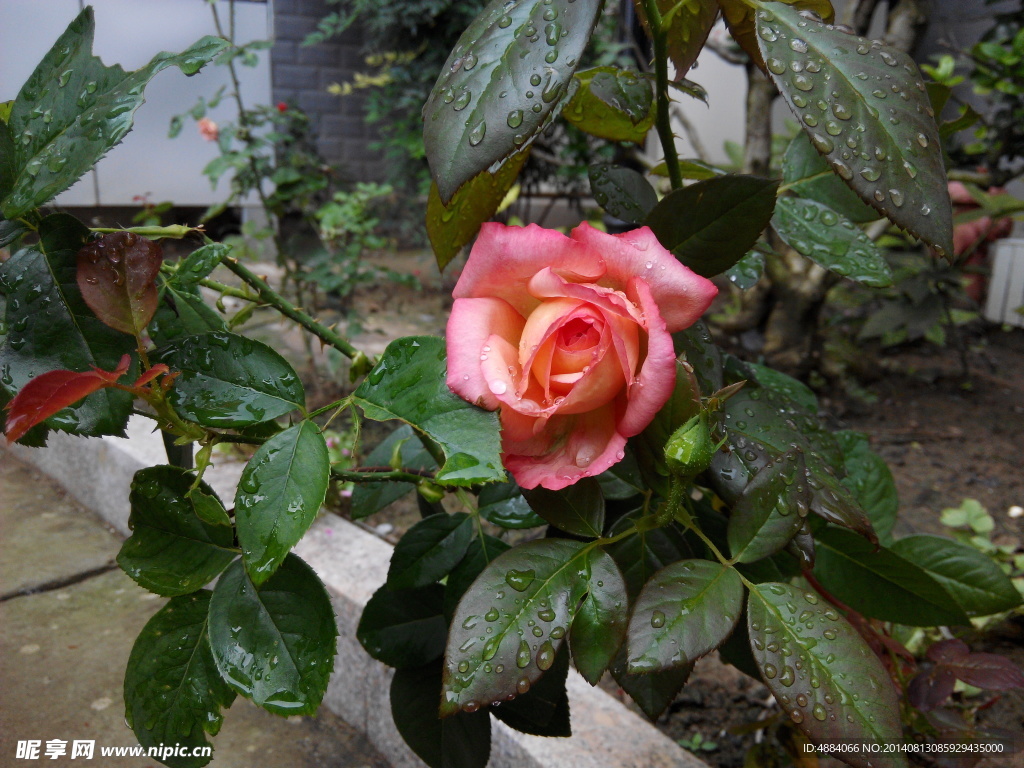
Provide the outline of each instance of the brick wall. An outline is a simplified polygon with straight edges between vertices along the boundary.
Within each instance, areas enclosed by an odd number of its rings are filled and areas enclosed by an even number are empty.
[[[357,93],[343,97],[331,95],[325,89],[332,83],[350,81],[356,71],[366,71],[358,29],[351,28],[342,35],[315,46],[303,48],[301,44],[306,35],[315,30],[317,22],[336,7],[327,5],[323,0],[273,0],[274,47],[271,52],[272,97],[275,102],[285,101],[296,105],[309,115],[322,153],[329,162],[337,165],[347,179],[367,181],[383,179],[383,161],[380,152],[372,152],[367,145],[375,139],[374,130],[363,121],[363,97]]]

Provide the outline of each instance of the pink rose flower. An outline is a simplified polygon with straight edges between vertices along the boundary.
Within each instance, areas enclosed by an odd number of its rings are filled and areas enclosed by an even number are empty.
[[[207,141],[217,141],[219,134],[219,128],[215,121],[205,117],[200,119],[197,123],[198,130],[202,138]]]
[[[670,334],[692,325],[709,306],[718,288],[677,261],[646,227],[620,235],[607,235],[583,223],[568,236],[533,225],[524,228],[485,223],[453,292],[455,300],[447,326],[448,386],[464,399],[488,410],[500,409],[504,465],[523,488],[561,489],[587,476],[600,474],[623,458],[626,439],[643,431],[670,396],[675,382],[674,348]]]

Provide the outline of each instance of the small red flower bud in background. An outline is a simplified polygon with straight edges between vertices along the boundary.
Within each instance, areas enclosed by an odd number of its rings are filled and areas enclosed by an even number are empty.
[[[278,110],[278,111],[282,113],[286,112],[288,109],[288,105],[284,102],[280,102],[276,105]]]

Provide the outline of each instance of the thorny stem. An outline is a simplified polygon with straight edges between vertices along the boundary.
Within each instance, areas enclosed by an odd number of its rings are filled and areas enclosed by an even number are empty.
[[[223,296],[228,296],[256,303],[259,303],[259,297],[247,291],[224,284],[208,278],[204,278],[197,281],[198,284],[218,292]],[[161,273],[174,276],[178,267],[170,264],[165,263],[161,265]]]
[[[644,0],[644,9],[647,17],[654,50],[654,57],[657,105],[656,126],[660,141],[662,145],[672,190],[682,188],[683,182],[679,166],[674,134],[672,130],[670,111],[671,102],[668,89],[668,70],[667,33],[662,24],[662,17],[655,0]]]
[[[224,257],[221,263],[256,291],[262,301],[270,305],[331,346],[350,359],[355,359],[360,352],[338,333],[317,321],[293,305],[270,287],[268,283],[244,266],[236,258]]]
[[[345,470],[332,467],[331,472],[332,477],[343,482],[373,482],[386,481],[407,482],[417,484],[425,479],[432,480],[434,476],[427,471],[408,468],[396,470],[389,467],[379,467],[361,468],[357,470]]]

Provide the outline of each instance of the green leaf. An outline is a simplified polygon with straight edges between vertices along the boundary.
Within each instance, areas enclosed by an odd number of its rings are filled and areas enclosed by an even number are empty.
[[[119,66],[105,66],[91,51],[95,27],[92,8],[87,6],[55,43],[20,90],[7,121],[14,143],[12,188],[0,205],[6,218],[16,218],[51,199],[72,185],[131,130],[135,111],[144,102],[143,91],[153,77],[166,67],[175,66],[188,76],[194,74],[229,45],[227,40],[206,36],[180,54],[158,53],[144,68],[127,73]]]
[[[634,72],[613,67],[598,67],[575,74],[574,80],[579,84],[562,114],[566,121],[583,131],[597,137],[612,141],[642,143],[653,125],[655,116],[653,94],[650,82]]]
[[[727,270],[737,263],[753,246],[762,232],[771,220],[775,205],[778,182],[751,176],[727,175],[705,180],[672,192],[660,201],[649,214],[645,222],[654,232],[663,246],[669,250],[685,265],[702,276],[711,277]]]
[[[600,538],[603,529],[605,512],[605,506],[600,484],[596,478],[586,477],[576,483],[558,491],[552,491],[541,487],[522,491],[524,497],[535,512],[549,523],[568,533],[586,537]]]
[[[438,268],[442,270],[458,255],[462,248],[474,240],[482,224],[493,217],[513,186],[529,154],[528,148],[507,158],[493,174],[490,169],[483,170],[458,189],[447,205],[441,199],[437,184],[431,184],[427,202],[426,229],[428,238],[434,251]]]
[[[235,690],[270,712],[286,716],[312,714],[317,710],[327,688],[336,649],[337,628],[330,599],[323,585],[309,566],[294,554],[290,554],[275,574],[258,589],[248,579],[240,561],[236,561],[219,580],[209,604],[209,636],[214,658],[221,676]]]
[[[441,702],[442,717],[465,709],[473,711],[494,701],[504,701],[507,696],[525,693],[554,662],[555,653],[565,637],[588,586],[586,577],[588,554],[582,542],[552,539],[527,542],[506,552],[488,565],[460,601],[451,624],[445,656],[444,693]]]
[[[315,519],[324,501],[330,475],[330,461],[325,439],[315,423],[304,420],[272,437],[259,448],[244,468],[235,496],[235,511],[238,536],[247,575],[257,587],[263,584],[276,570]]]
[[[388,466],[395,449],[400,444],[399,452],[402,467],[423,470],[436,468],[436,464],[410,426],[403,424],[396,429],[367,456],[366,461],[367,466]],[[363,519],[384,508],[416,488],[413,483],[385,481],[361,483],[356,485],[351,499],[352,509],[352,518],[356,520]]]
[[[1022,599],[1010,579],[1000,568],[996,561],[973,547],[941,537],[921,534],[905,537],[895,542],[891,548],[894,553],[923,569],[944,587],[962,609],[970,616],[985,616],[1013,609],[1021,605]]]
[[[606,670],[610,667],[626,637],[629,614],[629,602],[624,579],[612,556],[599,549],[595,549],[589,558],[590,576],[590,590],[577,612],[570,630],[569,642],[575,667],[591,685],[597,685]]]
[[[512,700],[501,702],[500,706],[492,706],[491,713],[497,719],[519,732],[537,736],[566,738],[571,736],[570,709],[566,687],[569,664],[569,650],[563,645],[556,654],[553,665],[527,693],[515,696]]]
[[[34,377],[52,370],[88,371],[93,366],[107,371],[115,369],[123,355],[133,352],[136,346],[133,337],[107,327],[86,306],[76,283],[76,254],[88,237],[88,230],[74,218],[65,214],[54,214],[43,219],[39,228],[39,242],[20,250],[0,265],[0,292],[6,296],[6,337],[0,337],[0,387],[12,396]],[[122,435],[132,404],[132,394],[106,387],[46,420],[48,426],[73,434],[94,436],[105,435]]]
[[[157,360],[182,373],[175,380],[168,397],[175,410],[185,418],[209,427],[241,427],[277,418],[305,405],[305,396],[301,381],[289,363],[275,351],[263,343],[239,335],[223,332],[212,332],[176,340],[159,350]]]
[[[924,569],[891,550],[883,548],[877,550],[860,536],[840,529],[826,529],[816,533],[817,553],[814,574],[825,587],[840,600],[868,616],[911,626],[967,625],[970,619],[942,584]]]
[[[458,602],[479,575],[489,563],[510,548],[509,544],[498,538],[483,533],[471,541],[465,555],[448,576],[445,586],[444,601],[444,614],[449,617],[453,615]]]
[[[744,367],[758,385],[783,395],[807,412],[814,414],[818,413],[818,402],[817,397],[811,389],[802,382],[784,373],[764,365],[744,361]]]
[[[765,683],[790,718],[814,742],[850,741],[883,744],[902,743],[902,731],[896,692],[885,668],[853,627],[813,592],[804,592],[787,584],[768,583],[752,586],[748,601],[748,627],[753,653]],[[870,753],[844,753],[844,760],[859,768],[868,768],[876,764],[877,758]],[[905,767],[906,760],[902,753],[893,753],[885,763]]]
[[[866,435],[848,430],[842,430],[834,433],[843,452],[846,475],[842,481],[868,515],[881,543],[889,547],[892,542],[892,531],[896,522],[899,503],[894,478],[885,460],[871,450]]]
[[[809,510],[810,500],[810,488],[806,481],[807,470],[801,451],[791,450],[773,460],[757,471],[737,500],[730,513],[727,534],[730,552],[737,562],[747,563],[756,561],[780,551],[792,540],[801,526]]]
[[[609,215],[631,224],[641,224],[658,201],[657,193],[643,175],[627,167],[607,164],[594,164],[587,169],[592,192],[595,200]]]
[[[436,708],[441,694],[441,664],[431,664],[420,667],[399,669],[395,672],[390,689],[391,712],[394,723],[406,744],[431,768],[485,768],[489,760],[491,744],[491,723],[487,710],[470,713],[462,713],[442,719],[438,717]]]
[[[205,734],[217,735],[222,723],[221,710],[230,706],[236,695],[220,677],[211,652],[207,628],[207,619],[211,593],[205,590],[172,599],[147,622],[134,643],[126,668],[124,684],[125,717],[142,746],[148,748],[174,744],[193,748],[210,746]],[[175,756],[162,759],[163,763],[174,768],[198,768],[210,762],[211,757],[189,757]]]
[[[754,19],[755,7],[744,0],[717,0],[723,12],[724,19],[732,36],[760,69],[766,70],[758,46]],[[797,8],[810,11],[816,14],[827,22],[831,22],[834,16],[834,12],[829,0],[781,0]]]
[[[878,220],[880,214],[861,200],[859,196],[834,173],[828,163],[816,150],[805,133],[797,133],[788,146],[782,162],[783,182],[793,192],[802,197],[819,202],[853,222],[862,223]]]
[[[667,566],[685,558],[693,557],[693,552],[680,532],[673,525],[649,530],[644,530],[625,538],[608,548],[608,552],[615,560],[621,570],[630,598],[634,601],[652,575]],[[610,535],[616,535],[632,527],[639,512],[622,518],[612,529]]]
[[[186,495],[191,502],[194,512],[200,520],[211,525],[222,526],[231,526],[231,520],[219,498],[213,494],[209,494],[198,488],[193,488]]]
[[[505,479],[500,457],[499,427],[497,414],[473,406],[452,393],[445,383],[446,357],[444,340],[433,337],[420,336],[399,339],[389,344],[381,359],[353,395],[353,402],[360,406],[367,417],[378,421],[400,419],[435,441],[445,453],[446,461],[435,479],[442,485],[466,486]]]
[[[363,611],[357,630],[357,638],[371,657],[390,666],[398,668],[417,667],[439,659],[443,654],[448,627],[442,612],[444,588],[435,583],[421,588],[393,591],[383,586],[371,597]]]
[[[0,248],[6,248],[14,243],[20,237],[29,231],[29,227],[20,220],[16,221],[8,221],[0,218]],[[0,147],[0,152],[2,152],[2,147]],[[13,248],[10,250],[17,250]]]
[[[778,4],[756,10],[757,41],[770,75],[817,150],[827,157],[833,169],[861,198],[942,255],[952,257],[951,207],[939,138],[921,75],[910,56],[890,46],[849,35],[815,20],[802,17],[797,9]]]
[[[419,521],[406,532],[395,548],[391,560],[387,583],[388,589],[395,590],[425,586],[443,578],[462,560],[475,533],[473,518],[463,513],[431,515]]]
[[[828,207],[812,200],[789,197],[779,198],[772,225],[782,240],[795,250],[829,271],[872,287],[884,287],[892,285],[893,279],[891,271],[883,253],[860,228]]]
[[[423,110],[425,152],[442,201],[448,203],[461,185],[531,142],[545,124],[564,94],[602,9],[599,3],[577,3],[570,0],[530,0],[509,6],[504,0],[492,0],[462,35],[445,64]]]
[[[649,719],[656,721],[674,700],[687,681],[692,671],[692,665],[663,670],[655,674],[631,674],[627,672],[627,660],[626,645],[622,646],[610,669],[611,674],[620,687],[631,697]]]
[[[203,246],[197,249],[180,261],[174,274],[170,281],[176,286],[193,286],[210,274],[230,252],[232,247],[226,244],[213,242]]]
[[[195,479],[191,472],[171,466],[158,466],[138,470],[133,478],[129,497],[131,508],[129,523],[132,534],[123,544],[117,557],[118,565],[142,587],[163,596],[184,595],[203,587],[221,573],[237,555],[231,528],[207,524],[196,515],[192,502],[187,495]],[[214,498],[213,491],[204,483],[200,483],[200,491]]]
[[[713,2],[680,2],[676,0],[657,0],[656,6],[661,18],[661,26],[667,35],[668,55],[673,64],[676,78],[683,78],[693,65],[704,46],[706,40],[718,16],[718,5]],[[634,6],[645,29],[650,36],[650,29],[644,2],[638,0]]]
[[[722,643],[732,631],[742,611],[743,585],[735,569],[705,560],[696,559],[677,562],[658,572],[645,586],[635,604],[629,627],[628,671],[634,674],[690,665]]]
[[[546,521],[535,513],[527,501],[518,485],[513,482],[495,483],[484,486],[479,495],[479,514],[487,521],[504,528],[513,529],[527,529],[545,525]]]
[[[811,510],[828,521],[850,528],[869,538],[874,536],[869,519],[834,473],[832,467],[843,467],[843,457],[835,439],[822,420],[780,392],[764,388],[745,388],[725,402],[724,424],[731,451],[720,451],[715,454],[710,475],[715,489],[730,505],[740,495],[752,476],[774,457],[784,454],[795,444],[803,450],[807,471],[805,476],[811,489]]]
[[[731,283],[741,290],[748,290],[758,283],[763,273],[765,266],[765,255],[756,250],[751,250],[735,264],[724,273]]]
[[[187,336],[194,336],[213,331],[226,331],[226,325],[221,316],[206,304],[199,292],[194,287],[177,289],[161,276],[162,285],[157,310],[148,327],[149,336],[158,347]]]
[[[678,167],[681,177],[685,180],[704,180],[723,175],[727,172],[716,166],[694,159],[678,161]],[[649,173],[666,178],[668,174],[667,164],[663,161],[650,169]]]
[[[676,353],[682,356],[693,369],[693,373],[701,392],[711,394],[723,388],[723,369],[722,352],[713,342],[709,329],[703,320],[699,320],[689,328],[672,335]]]

